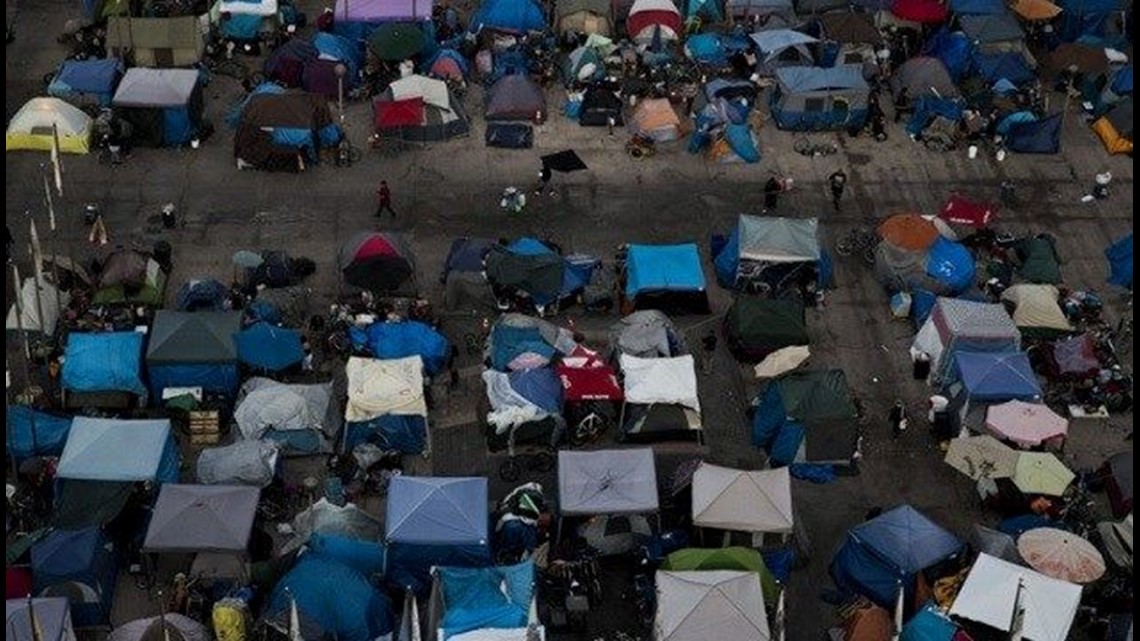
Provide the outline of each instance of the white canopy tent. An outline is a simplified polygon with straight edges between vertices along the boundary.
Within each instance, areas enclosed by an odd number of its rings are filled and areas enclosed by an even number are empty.
[[[975,562],[950,610],[951,615],[978,622],[998,630],[1008,632],[1014,619],[1014,611],[1019,605],[1024,611],[1022,638],[1028,641],[1066,641],[1079,605],[1082,591],[1080,586],[1046,576],[1023,566],[1016,565],[982,553]]]
[[[692,475],[692,521],[696,526],[744,532],[790,534],[794,523],[793,518],[790,475],[787,467],[761,471],[747,471],[702,463]]]
[[[714,639],[730,639],[734,641],[768,641],[772,638],[769,628],[759,576],[754,572],[716,570],[718,571],[658,571],[656,575],[658,602],[655,627],[657,641],[710,641]]]
[[[639,404],[674,404],[683,406],[699,413],[700,409],[694,361],[692,355],[686,355],[669,358],[641,358],[623,353],[620,358],[620,366],[624,377],[625,395],[625,402]]]
[[[654,453],[651,448],[616,450],[576,451],[563,450],[558,452],[558,479],[561,514],[565,516],[609,514],[636,514],[654,512],[659,507]]]

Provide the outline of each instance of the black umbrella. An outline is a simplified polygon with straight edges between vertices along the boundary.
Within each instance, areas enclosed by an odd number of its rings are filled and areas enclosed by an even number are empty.
[[[556,153],[543,156],[541,158],[542,163],[551,170],[566,173],[589,169],[586,165],[574,150],[565,150]]]

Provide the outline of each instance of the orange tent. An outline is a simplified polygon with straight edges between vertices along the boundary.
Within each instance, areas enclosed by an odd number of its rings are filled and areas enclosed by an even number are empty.
[[[938,229],[933,222],[915,213],[906,213],[892,216],[886,219],[878,228],[878,234],[884,241],[897,248],[914,251],[920,251],[929,248],[939,237]]]
[[[1035,21],[1048,20],[1054,18],[1063,11],[1060,7],[1047,0],[1015,0],[1012,6],[1013,11],[1026,20]]]

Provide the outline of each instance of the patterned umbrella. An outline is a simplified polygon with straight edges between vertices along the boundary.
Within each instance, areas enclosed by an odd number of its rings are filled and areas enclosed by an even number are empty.
[[[1045,575],[1062,580],[1080,584],[1090,583],[1098,579],[1105,573],[1106,567],[1103,556],[1090,542],[1070,532],[1053,528],[1038,528],[1026,532],[1019,537],[1017,550],[1029,566]]]
[[[896,247],[913,251],[928,249],[939,237],[939,231],[932,221],[918,214],[912,213],[904,213],[889,217],[878,227],[878,234],[886,242]]]
[[[1054,454],[1046,452],[1021,452],[1018,456],[1015,470],[1013,476],[1013,481],[1019,490],[1027,494],[1038,494],[1054,496],[1061,496],[1070,483],[1075,479],[1075,474],[1061,461]]]
[[[1031,447],[1053,438],[1066,436],[1069,424],[1068,420],[1054,412],[1046,405],[1029,403],[1018,400],[990,406],[987,410],[986,419],[986,428],[997,437],[1012,442],[1021,447]]]

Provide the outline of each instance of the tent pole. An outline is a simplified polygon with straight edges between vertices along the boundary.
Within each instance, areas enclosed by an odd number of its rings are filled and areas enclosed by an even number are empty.
[[[30,348],[27,335],[23,325],[23,318],[22,291],[20,287],[20,279],[17,265],[12,265],[13,278],[16,288],[15,302],[17,325],[17,329],[22,337],[25,355],[23,361],[23,370],[25,391],[31,388],[30,365]],[[32,400],[29,396],[28,401],[32,449],[33,453],[37,449],[35,415]],[[18,468],[14,472],[18,478]]]

